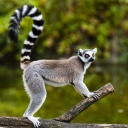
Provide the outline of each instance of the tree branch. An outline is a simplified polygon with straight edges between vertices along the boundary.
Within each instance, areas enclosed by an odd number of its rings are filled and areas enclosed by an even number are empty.
[[[96,100],[90,97],[91,98],[87,98],[80,102],[65,113],[62,115],[54,119],[44,120],[40,119],[41,125],[42,128],[51,128],[51,126],[54,127],[59,128],[63,127],[74,128],[88,127],[89,128],[93,127],[96,128],[107,127],[117,128],[121,127],[126,128],[128,127],[128,125],[124,125],[110,124],[87,124],[71,123],[67,123],[65,122],[70,122],[72,120],[91,105],[96,102],[97,102]],[[22,127],[28,128],[32,128],[33,126],[32,122],[31,122],[26,118],[10,117],[0,117],[0,126],[4,127],[15,128],[24,128]],[[113,85],[109,83],[97,90],[98,95],[99,93],[100,99],[113,92],[114,90]]]
[[[128,125],[124,124],[87,124],[73,123],[69,123],[61,122],[53,120],[42,120],[41,118],[40,122],[41,120],[41,124],[40,128],[52,128],[50,127],[55,128],[128,128]],[[34,128],[33,124],[27,119],[26,118],[10,117],[0,117],[0,127],[5,128]]]
[[[98,101],[98,100],[93,99],[95,98],[89,97],[91,98],[87,98],[80,102],[76,105],[72,107],[72,108],[62,115],[54,119],[56,120],[64,122],[69,122],[75,118],[77,116],[83,111],[89,107],[91,105]],[[99,100],[109,94],[115,91],[114,90],[114,89],[111,83],[109,83],[107,84],[96,91],[99,95],[100,96]]]

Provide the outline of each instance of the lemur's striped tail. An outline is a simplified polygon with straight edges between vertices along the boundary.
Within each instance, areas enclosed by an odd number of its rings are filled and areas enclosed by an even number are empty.
[[[43,29],[43,26],[44,22],[42,18],[42,14],[41,13],[36,7],[28,5],[25,5],[20,8],[16,10],[15,11],[13,15],[11,17],[9,28],[9,37],[11,41],[16,42],[18,41],[18,36],[20,25],[20,23],[24,17],[28,16],[32,18],[33,22],[32,29],[29,33],[26,40],[25,39],[23,47],[21,51],[21,56],[20,60],[21,64],[21,68],[24,69],[27,64],[30,63],[30,57],[32,48],[38,37],[41,33]]]

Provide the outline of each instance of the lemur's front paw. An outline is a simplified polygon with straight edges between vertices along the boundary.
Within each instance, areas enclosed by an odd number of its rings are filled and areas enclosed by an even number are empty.
[[[95,100],[99,100],[100,99],[100,95],[95,91],[96,92],[91,92],[90,96],[91,94],[91,98],[92,96]]]
[[[33,123],[35,128],[37,128],[41,125],[40,124],[39,118],[31,116],[26,117]]]

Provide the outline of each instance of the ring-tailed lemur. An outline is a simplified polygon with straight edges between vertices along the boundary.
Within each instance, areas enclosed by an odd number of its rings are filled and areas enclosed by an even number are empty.
[[[46,98],[46,91],[44,83],[47,83],[56,87],[63,86],[69,84],[73,86],[83,97],[93,97],[98,100],[99,96],[96,92],[90,92],[87,87],[84,83],[83,81],[86,70],[95,59],[95,55],[97,51],[97,48],[89,50],[85,50],[79,49],[78,52],[78,56],[74,56],[69,58],[70,59],[58,60],[40,60],[31,62],[30,60],[30,56],[32,48],[36,41],[38,37],[41,33],[43,29],[43,25],[44,21],[43,21],[41,12],[35,7],[29,5],[25,5],[18,9],[17,9],[11,17],[9,28],[9,35],[10,39],[14,42],[18,42],[18,36],[20,25],[20,23],[24,17],[28,16],[32,18],[33,22],[32,29],[29,33],[26,40],[24,42],[23,49],[22,47],[21,53],[21,57],[20,61],[21,67],[24,71],[23,74],[23,78],[24,86],[30,98],[30,102],[28,107],[26,111],[23,116],[28,118],[29,120],[33,122],[34,126],[36,127],[40,126],[40,122],[39,122],[38,118],[34,117],[33,116],[42,105],[44,102]]]

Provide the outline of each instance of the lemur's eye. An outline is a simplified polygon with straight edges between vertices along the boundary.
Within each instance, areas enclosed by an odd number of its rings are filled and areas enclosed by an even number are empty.
[[[94,58],[94,53],[92,55]]]
[[[85,54],[85,58],[88,58],[90,56],[87,54]]]

